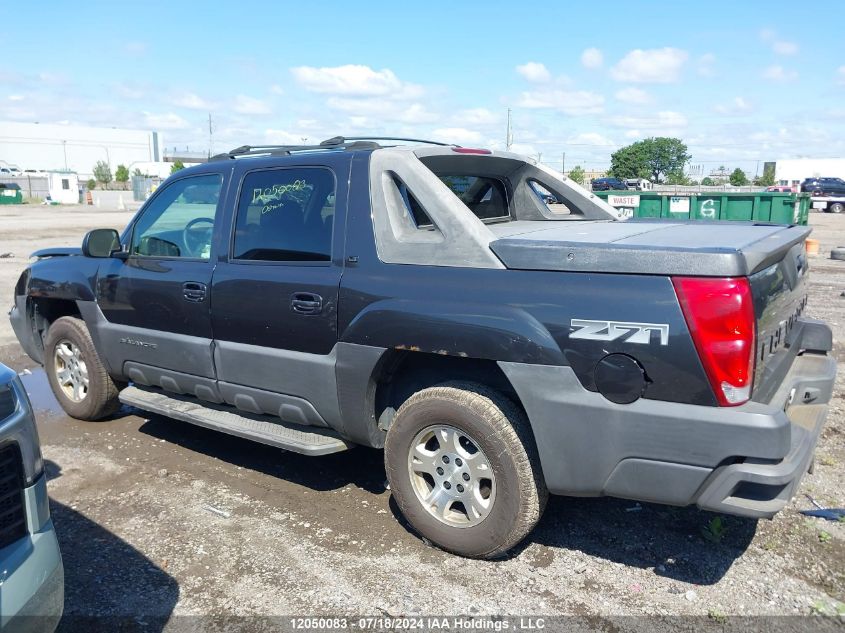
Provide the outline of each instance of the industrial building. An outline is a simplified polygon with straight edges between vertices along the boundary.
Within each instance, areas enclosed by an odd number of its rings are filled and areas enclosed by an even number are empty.
[[[799,158],[797,159],[785,159],[777,160],[775,166],[775,179],[777,184],[792,186],[800,184],[804,179],[814,177],[839,177],[845,179],[845,158]]]
[[[118,164],[123,164],[131,171],[138,165],[163,162],[162,139],[158,132],[152,131],[70,125],[12,122],[0,121],[0,161],[17,166],[22,170],[56,170],[76,172],[84,179],[92,176],[94,165],[99,161],[107,162],[113,174]]]

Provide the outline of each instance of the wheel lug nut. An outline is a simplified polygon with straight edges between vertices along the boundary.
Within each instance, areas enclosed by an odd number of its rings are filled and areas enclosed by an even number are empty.
[[[462,477],[464,481],[469,481],[470,479],[470,475],[467,473],[463,473]]]
[[[444,455],[442,458],[442,461],[447,464],[451,461],[450,460],[448,456]]]
[[[459,467],[463,465],[463,463],[461,459],[460,458],[456,458],[455,460],[455,464]]]
[[[456,487],[458,491],[458,492],[463,493],[464,491],[464,486],[460,484],[459,483]]]
[[[451,489],[451,484],[449,481],[445,481],[443,484],[444,488],[448,490]]]
[[[442,467],[437,467],[436,471],[438,475],[442,475],[441,476],[444,474],[444,471]]]

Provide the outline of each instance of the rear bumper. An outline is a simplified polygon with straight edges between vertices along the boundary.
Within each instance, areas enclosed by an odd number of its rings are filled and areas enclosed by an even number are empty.
[[[510,363],[499,363],[525,406],[535,437],[546,482],[551,493],[575,496],[612,496],[675,505],[695,504],[704,509],[749,517],[772,517],[790,501],[811,461],[827,412],[837,368],[834,359],[824,354],[804,354],[796,358],[768,403],[750,402],[734,408],[688,405],[641,399],[629,405],[619,405],[583,388],[570,368]]]

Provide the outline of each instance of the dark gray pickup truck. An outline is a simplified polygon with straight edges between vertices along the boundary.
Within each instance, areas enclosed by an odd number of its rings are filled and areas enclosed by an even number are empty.
[[[811,463],[835,380],[831,329],[802,315],[807,299],[806,227],[736,223],[621,220],[610,206],[572,182],[522,155],[434,144],[386,145],[393,140],[334,138],[317,146],[243,147],[174,175],[153,194],[121,235],[107,228],[88,233],[81,249],[42,250],[17,283],[11,319],[20,342],[32,358],[45,365],[55,395],[70,416],[93,420],[116,413],[120,403],[316,457],[360,445],[384,449],[387,475],[398,506],[418,532],[446,550],[473,557],[497,557],[522,540],[540,518],[548,493],[575,496],[608,495],[754,517],[771,517],[787,504]]]

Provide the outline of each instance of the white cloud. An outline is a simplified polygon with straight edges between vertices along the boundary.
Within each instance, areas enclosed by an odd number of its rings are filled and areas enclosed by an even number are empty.
[[[688,52],[675,48],[668,47],[664,48],[646,50],[638,49],[632,50],[611,69],[611,76],[618,81],[641,83],[671,83],[677,81],[681,70],[688,58]]]
[[[581,63],[585,68],[594,69],[601,67],[603,64],[603,54],[601,50],[592,47],[584,50],[581,55]]]
[[[133,56],[141,56],[147,53],[148,47],[146,43],[138,41],[129,41],[124,44],[124,50],[128,55]]]
[[[567,138],[565,142],[566,145],[580,146],[590,146],[615,147],[616,144],[609,138],[599,133],[593,132],[585,132]]]
[[[748,113],[753,110],[752,106],[745,98],[738,96],[727,103],[721,103],[714,106],[713,109],[716,113],[727,115]]]
[[[171,100],[172,105],[189,109],[206,110],[213,108],[211,104],[194,93],[187,92],[174,96]]]
[[[544,64],[536,62],[528,62],[522,65],[516,66],[516,70],[525,80],[535,83],[544,83],[550,81],[551,77],[550,73]]]
[[[773,42],[772,47],[775,53],[782,55],[795,55],[798,51],[798,45],[793,42],[783,40],[780,40]]]
[[[275,95],[284,95],[285,93],[284,89],[279,85],[275,84],[270,87],[270,93],[271,93]]]
[[[535,109],[556,109],[571,115],[593,114],[602,112],[605,100],[603,96],[587,91],[545,90],[522,93],[517,105],[521,107]]]
[[[267,103],[259,99],[243,95],[238,95],[235,99],[233,106],[233,110],[239,114],[252,115],[263,115],[271,113],[271,108]]]
[[[126,99],[138,100],[146,96],[149,92],[149,87],[141,84],[130,84],[120,83],[113,87],[119,96]]]
[[[837,82],[842,85],[845,85],[845,64],[836,70]]]
[[[786,69],[778,64],[767,67],[762,74],[764,78],[779,82],[790,82],[796,80],[798,76],[797,71]]]
[[[189,123],[182,117],[174,113],[155,114],[147,112],[143,112],[144,118],[146,125],[153,129],[181,130],[189,127]]]
[[[481,142],[484,138],[482,134],[476,131],[459,127],[450,127],[446,128],[440,128],[433,131],[434,140],[450,143],[465,144],[476,144]]]
[[[478,125],[495,125],[501,121],[501,117],[497,114],[485,108],[473,108],[460,111],[454,117],[456,121],[459,121],[463,124]]]
[[[794,42],[786,40],[780,39],[777,32],[771,29],[765,28],[760,31],[759,35],[761,40],[771,45],[772,51],[779,55],[789,56],[797,53],[799,49],[798,45]]]
[[[330,108],[349,113],[357,117],[362,117],[361,126],[370,126],[369,118],[375,118],[387,121],[397,121],[412,124],[435,122],[439,117],[427,110],[425,106],[417,102],[411,103],[388,99],[374,99],[332,97],[327,100],[327,104]]]
[[[642,129],[649,130],[678,130],[684,128],[688,125],[688,120],[683,114],[673,111],[660,111],[653,115],[647,116],[620,116],[610,117],[609,120],[613,125],[620,127],[638,130]]]
[[[635,104],[646,104],[652,101],[651,95],[645,91],[641,89],[633,87],[629,87],[617,91],[614,96],[618,100],[626,103]]]
[[[625,131],[624,136],[629,139],[639,139],[643,137],[643,134],[639,130],[635,129]]]
[[[8,100],[10,101],[14,101],[19,102],[17,101],[22,101],[25,99],[24,95],[17,94],[13,94],[8,96]]]
[[[697,63],[697,72],[700,76],[707,77],[712,77],[716,74],[715,71],[716,56],[710,52],[699,56]]]
[[[538,154],[537,148],[534,145],[526,143],[518,143],[516,142],[511,145],[511,152],[527,156],[536,157]]]
[[[296,145],[302,144],[303,135],[289,132],[285,130],[269,128],[264,130],[265,141],[269,144]]]
[[[294,79],[308,91],[319,93],[352,96],[401,96],[411,98],[422,94],[422,88],[403,82],[389,69],[378,71],[364,65],[344,65],[336,67],[324,67],[320,68],[305,66],[291,68]]]

